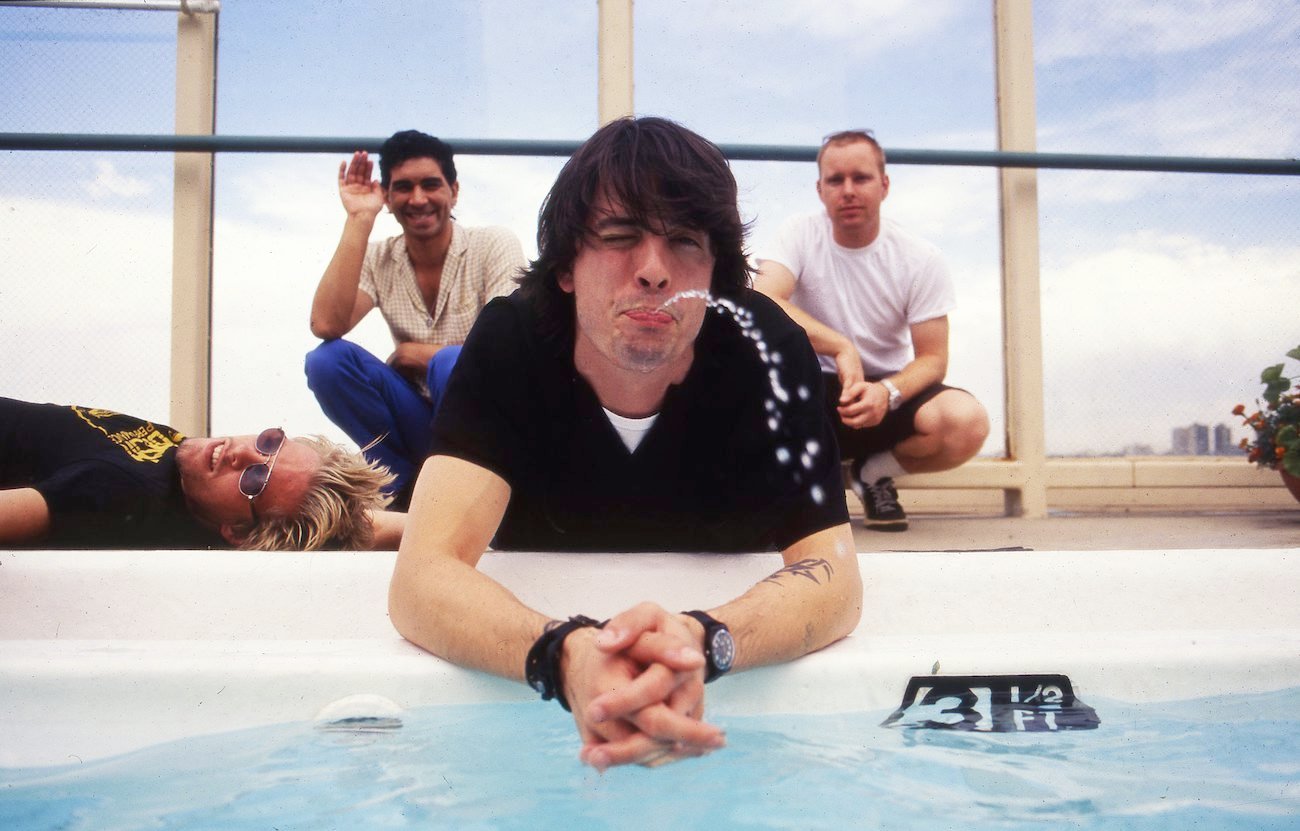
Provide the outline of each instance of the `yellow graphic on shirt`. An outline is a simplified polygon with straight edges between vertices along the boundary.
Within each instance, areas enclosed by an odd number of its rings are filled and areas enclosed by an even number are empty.
[[[133,461],[157,464],[167,451],[177,445],[184,439],[183,435],[169,428],[161,429],[148,421],[128,429],[114,430],[111,420],[123,417],[120,413],[110,410],[72,406],[70,409],[89,425],[102,433],[112,442],[123,450]]]

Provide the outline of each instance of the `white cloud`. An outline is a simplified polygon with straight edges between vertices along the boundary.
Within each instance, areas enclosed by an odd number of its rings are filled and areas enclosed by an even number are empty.
[[[647,7],[662,12],[672,7],[678,13],[656,16],[671,26],[684,31],[719,30],[729,32],[741,31],[750,35],[779,35],[793,39],[805,34],[820,45],[809,47],[812,52],[829,46],[840,49],[854,57],[861,57],[921,40],[938,29],[953,16],[956,0],[930,0],[922,4],[907,0],[749,0],[742,3],[717,2],[693,4],[638,4],[638,12]]]
[[[1111,450],[1136,441],[1167,449],[1171,427],[1195,423],[1231,422],[1231,405],[1256,393],[1254,382],[1261,367],[1289,348],[1278,344],[1296,340],[1296,309],[1300,307],[1300,245],[1231,247],[1187,234],[1164,234],[1146,231],[1127,235],[1109,249],[1086,252],[1055,267],[1045,266],[1042,278],[1043,329],[1049,451]]]
[[[1068,3],[1040,3],[1035,5],[1036,27],[1035,57],[1042,64],[1083,57],[1112,56],[1130,57],[1179,53],[1216,45],[1252,32],[1268,33],[1282,26],[1294,31],[1297,18],[1292,0],[1177,0],[1154,3],[1125,3],[1112,0],[1073,0]]]
[[[1191,235],[1144,231],[1122,236],[1112,248],[1086,253],[1043,274],[1044,319],[1051,315],[1057,354],[1083,363],[1095,357],[1099,345],[1120,344],[1139,355],[1152,351],[1177,350],[1197,359],[1212,359],[1230,350],[1238,351],[1254,331],[1281,332],[1297,328],[1295,311],[1300,308],[1300,245],[1232,248]]]
[[[154,189],[148,181],[121,173],[110,160],[98,160],[95,164],[96,173],[93,179],[84,184],[85,189],[93,198],[100,199],[108,197],[136,198],[150,195]]]
[[[884,206],[884,211],[928,237],[940,232],[952,236],[970,236],[997,233],[997,175],[990,169],[916,167],[896,166],[890,171],[891,189]]]
[[[1294,157],[1300,150],[1300,93],[1294,80],[1300,72],[1300,52],[1294,48],[1300,36],[1300,7],[1291,0],[1248,0],[1130,4],[1093,0],[1085,3],[1039,4],[1036,51],[1040,113],[1051,113],[1039,125],[1040,146],[1044,149],[1182,155],[1265,157]]]
[[[216,168],[216,208],[218,213],[251,217],[276,228],[291,228],[300,233],[334,226],[336,234],[342,230],[343,213],[339,200],[337,184],[337,166],[345,157],[326,154],[310,155],[262,155],[246,157],[218,157]]]
[[[1179,89],[1168,85],[1149,98],[1107,99],[1078,105],[1039,124],[1039,148],[1053,151],[1086,149],[1122,153],[1145,152],[1159,155],[1288,158],[1300,153],[1300,95],[1287,79],[1280,88],[1261,84],[1257,67],[1229,63],[1198,75],[1195,82]],[[1292,76],[1300,72],[1300,61],[1295,61]]]
[[[92,404],[163,419],[168,407],[171,287],[171,219],[144,210],[112,211],[77,203],[13,198],[7,200],[10,210],[0,213],[0,249],[5,250],[5,276],[0,286],[0,395],[31,400]]]

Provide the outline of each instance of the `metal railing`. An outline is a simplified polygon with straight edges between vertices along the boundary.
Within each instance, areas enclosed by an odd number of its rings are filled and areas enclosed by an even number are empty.
[[[1168,156],[885,148],[889,164],[1014,168],[1300,176],[1300,159]],[[356,150],[378,151],[386,137],[361,136],[349,137],[118,134],[0,133],[0,150],[246,153],[350,153]],[[582,140],[559,141],[459,138],[445,138],[458,154],[502,156],[567,157],[577,149]],[[727,158],[734,161],[815,162],[819,147],[803,145],[723,144],[717,145]]]

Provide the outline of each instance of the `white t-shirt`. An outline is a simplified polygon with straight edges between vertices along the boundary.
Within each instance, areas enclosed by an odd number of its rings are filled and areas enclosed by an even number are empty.
[[[955,306],[955,293],[949,269],[936,247],[883,217],[879,236],[864,248],[845,248],[834,241],[831,222],[824,210],[792,217],[783,226],[776,245],[767,258],[783,264],[797,279],[791,302],[829,327],[848,336],[856,345],[868,377],[882,377],[899,371],[914,358],[909,326],[947,315]],[[833,356],[818,355],[825,372],[836,372]]]
[[[606,408],[602,408],[630,453],[634,453],[642,440],[657,420],[658,412],[646,417],[636,418],[622,416]]]

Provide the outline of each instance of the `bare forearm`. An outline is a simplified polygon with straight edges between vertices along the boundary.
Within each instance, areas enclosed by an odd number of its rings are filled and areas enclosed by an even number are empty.
[[[786,552],[786,566],[758,583],[739,598],[716,609],[711,613],[728,626],[737,642],[736,669],[742,669],[791,660],[835,642],[852,631],[861,616],[862,584],[850,529],[845,525],[812,535],[797,547]]]
[[[407,517],[406,513],[384,510],[372,512],[371,519],[373,533],[369,547],[373,550],[396,550],[400,545]]]
[[[921,355],[917,357],[896,374],[891,376],[891,380],[899,389],[905,400],[909,399],[931,385],[942,382],[946,375],[946,362],[936,356]]]
[[[319,283],[313,301],[311,316],[311,330],[316,337],[327,338],[340,337],[350,331],[355,322],[353,318],[361,272],[370,235],[376,217],[361,214],[348,216],[338,246]]]
[[[912,325],[910,329],[915,358],[892,379],[906,400],[930,385],[944,381],[946,375],[949,351],[948,345],[949,327],[948,318],[944,316]]]
[[[542,630],[548,618],[524,606],[511,592],[476,567],[509,502],[509,488],[502,479],[485,469],[451,456],[434,456],[425,461],[414,492],[390,588],[389,609],[393,624],[404,637],[434,654],[459,665],[522,681],[526,653]]]
[[[418,574],[405,571],[399,558],[390,590],[389,609],[393,624],[404,637],[435,655],[462,666],[521,681],[527,652],[548,621],[547,617],[526,607],[505,588],[470,565],[450,557],[439,557],[425,562]]]
[[[0,491],[0,543],[24,543],[33,542],[44,536],[49,531],[50,517],[48,506],[43,496],[33,488],[19,488]]]

